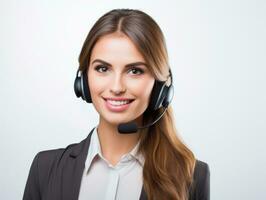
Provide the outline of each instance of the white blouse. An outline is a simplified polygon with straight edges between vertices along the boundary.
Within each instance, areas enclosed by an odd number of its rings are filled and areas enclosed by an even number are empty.
[[[96,127],[91,135],[91,139],[89,148],[82,177],[80,189],[79,194],[79,200],[86,200],[90,199],[97,200],[138,200],[140,196],[143,183],[142,176],[142,171],[144,163],[144,158],[142,154],[137,154],[139,143],[139,141],[136,145],[129,153],[125,154],[121,157],[119,162],[114,166],[111,164],[103,157],[98,136],[98,127]]]

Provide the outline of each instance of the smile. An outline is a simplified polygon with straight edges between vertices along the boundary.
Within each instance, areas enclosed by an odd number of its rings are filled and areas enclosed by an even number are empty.
[[[114,106],[118,106],[128,104],[130,101],[131,100],[121,101],[107,100],[108,103]]]
[[[134,99],[119,100],[115,100],[108,98],[104,98],[106,107],[111,111],[114,112],[120,112],[126,110],[130,105],[133,100],[134,102]]]

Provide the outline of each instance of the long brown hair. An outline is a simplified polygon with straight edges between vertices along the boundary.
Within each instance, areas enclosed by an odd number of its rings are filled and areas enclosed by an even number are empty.
[[[163,199],[188,200],[189,188],[193,180],[193,173],[196,160],[192,152],[182,141],[176,129],[171,105],[169,105],[164,115],[156,124],[145,130],[141,130],[139,152],[142,152],[145,158],[145,163],[143,169],[143,182],[145,191],[149,199]],[[168,55],[164,37],[160,28],[154,20],[147,14],[140,10],[126,9],[115,9],[108,12],[98,19],[91,29],[83,45],[79,58],[79,69],[83,71],[87,70],[92,50],[95,44],[102,36],[113,33],[125,34],[136,46],[146,61],[151,72],[157,80],[165,81],[169,84],[167,79],[169,72]],[[151,122],[153,116],[145,112],[143,113],[143,123]],[[161,112],[162,108],[158,110]]]

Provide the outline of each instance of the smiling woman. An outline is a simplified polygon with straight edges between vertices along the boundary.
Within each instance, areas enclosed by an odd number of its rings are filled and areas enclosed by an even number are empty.
[[[156,22],[148,15],[140,10],[124,9],[115,9],[103,15],[94,25],[90,31],[83,45],[79,58],[79,67],[75,81],[74,87],[76,95],[88,103],[92,103],[99,116],[99,124],[91,130],[87,138],[77,144],[71,144],[65,148],[39,152],[35,157],[32,164],[24,193],[24,200],[34,199],[55,200],[61,199],[68,200],[103,199],[108,200],[122,199],[133,200],[138,199],[143,200],[147,199],[209,200],[209,182],[210,174],[208,164],[195,158],[193,152],[183,143],[176,130],[172,110],[170,103],[173,89],[171,72],[168,62],[168,57],[163,34]],[[118,128],[122,123],[134,122],[139,127],[143,127],[123,135]],[[160,113],[160,117],[154,121],[155,113]]]

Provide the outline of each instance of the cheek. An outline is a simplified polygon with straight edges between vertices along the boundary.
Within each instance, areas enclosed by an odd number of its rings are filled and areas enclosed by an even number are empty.
[[[150,79],[146,80],[145,79],[137,83],[131,85],[131,90],[133,94],[141,100],[149,100],[154,83],[154,79]]]
[[[92,99],[96,99],[94,98],[101,93],[106,87],[106,82],[102,81],[101,79],[97,78],[94,76],[93,75],[89,75],[88,80],[89,88]]]

